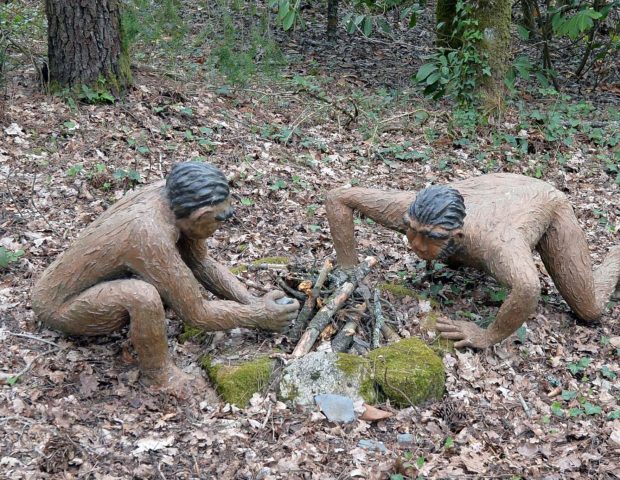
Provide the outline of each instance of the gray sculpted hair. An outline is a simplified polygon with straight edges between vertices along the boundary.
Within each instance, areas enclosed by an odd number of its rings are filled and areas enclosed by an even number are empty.
[[[221,171],[212,164],[199,162],[185,162],[174,165],[166,180],[165,191],[176,217],[180,219],[188,217],[193,211],[202,207],[214,205],[223,202],[228,198],[230,193],[227,179]]]
[[[463,227],[464,219],[466,214],[465,209],[464,200],[461,194],[455,188],[444,186],[430,186],[420,191],[410,206],[408,212],[409,217],[424,225],[441,227],[448,231],[457,229]]]

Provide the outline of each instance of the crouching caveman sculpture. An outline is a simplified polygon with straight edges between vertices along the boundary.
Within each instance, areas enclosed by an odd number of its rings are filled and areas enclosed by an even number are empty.
[[[297,301],[283,305],[275,302],[285,294],[273,290],[261,298],[254,297],[226,268],[209,257],[204,240],[213,234],[233,214],[227,181],[223,173],[210,164],[194,162],[176,164],[167,179],[149,186],[122,199],[86,228],[82,234],[43,274],[36,284],[32,296],[32,307],[39,319],[48,326],[73,335],[104,335],[117,330],[129,323],[129,336],[137,355],[143,384],[186,392],[187,384],[196,380],[184,374],[170,361],[167,344],[164,304],[168,306],[187,324],[210,330],[222,330],[241,327],[280,331],[295,318],[299,306]],[[202,295],[200,285],[224,300],[207,300]]]
[[[406,234],[411,249],[424,260],[440,259],[450,266],[470,266],[484,270],[510,289],[510,293],[500,308],[494,321],[486,330],[470,322],[445,319],[438,322],[437,327],[443,338],[456,340],[455,347],[486,348],[505,339],[519,328],[535,310],[540,294],[540,281],[531,251],[537,250],[560,293],[579,318],[590,323],[601,316],[608,300],[618,285],[620,274],[620,246],[613,246],[599,267],[593,273],[585,236],[565,195],[549,184],[529,177],[511,174],[490,174],[442,186],[431,186],[417,193],[358,188],[341,188],[329,192],[326,205],[327,215],[339,265],[345,270],[357,263],[354,235],[353,210],[358,211],[385,227]]]

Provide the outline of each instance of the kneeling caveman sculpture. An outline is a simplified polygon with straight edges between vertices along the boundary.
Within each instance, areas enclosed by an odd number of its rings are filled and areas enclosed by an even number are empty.
[[[519,328],[535,310],[540,294],[540,282],[531,251],[537,250],[560,293],[578,317],[587,322],[592,322],[601,316],[608,300],[618,285],[620,274],[620,246],[612,247],[600,266],[593,273],[585,236],[565,195],[549,184],[529,177],[512,174],[490,174],[442,186],[433,186],[423,189],[419,193],[358,188],[340,188],[329,192],[326,205],[327,215],[339,265],[345,270],[357,263],[354,235],[353,211],[357,210],[387,228],[406,234],[411,248],[420,257],[428,260],[439,259],[451,266],[465,265],[484,270],[511,289],[492,324],[485,330],[470,322],[445,319],[438,322],[437,327],[442,337],[456,341],[455,347],[486,348],[505,339]]]
[[[195,162],[175,164],[165,183],[161,181],[123,198],[87,227],[80,237],[46,270],[36,284],[32,296],[32,307],[39,319],[48,326],[73,335],[104,335],[117,330],[129,322],[129,337],[137,353],[139,366],[144,384],[173,389],[185,388],[184,382],[193,380],[172,364],[168,354],[164,305],[168,305],[187,324],[210,330],[222,330],[241,327],[279,331],[295,318],[299,306],[297,301],[283,305],[275,302],[285,294],[274,290],[261,298],[254,297],[226,268],[209,257],[204,240],[213,234],[219,226],[233,215],[227,180],[220,170],[210,164]],[[208,301],[202,295],[199,283],[216,295],[227,300]]]

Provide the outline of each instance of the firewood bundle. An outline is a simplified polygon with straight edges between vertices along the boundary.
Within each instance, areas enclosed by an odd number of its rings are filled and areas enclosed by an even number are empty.
[[[373,299],[368,298],[368,294],[363,295],[365,301],[351,305],[352,294],[357,290],[363,280],[378,262],[375,257],[368,257],[348,275],[347,281],[336,286],[326,299],[323,299],[322,291],[333,267],[329,260],[324,263],[314,283],[306,280],[299,283],[297,289],[307,294],[296,320],[287,333],[288,338],[295,346],[291,355],[295,358],[301,357],[311,351],[319,337],[325,341],[331,340],[331,351],[341,352],[349,350],[354,344],[364,316],[368,315],[374,319],[367,348],[377,348],[382,338],[392,341],[400,337],[389,326],[385,324],[378,291],[376,291]],[[344,322],[335,322],[334,317],[338,311]],[[339,328],[334,326],[339,324],[344,324]],[[290,294],[292,289],[287,288]],[[368,287],[363,288],[368,292]]]

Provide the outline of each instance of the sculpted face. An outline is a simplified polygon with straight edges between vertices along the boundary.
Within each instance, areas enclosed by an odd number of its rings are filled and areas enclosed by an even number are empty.
[[[188,217],[176,220],[176,225],[183,234],[189,238],[198,239],[202,239],[210,237],[220,226],[224,222],[233,216],[234,211],[231,205],[231,200],[229,196],[227,199],[222,202],[215,205],[202,207],[192,212]]]
[[[427,260],[441,259],[446,257],[453,253],[455,240],[461,236],[461,229],[447,230],[439,226],[432,226],[421,224],[414,219],[411,219],[407,213],[403,218],[404,223],[407,228],[406,233],[410,247],[418,257]]]

